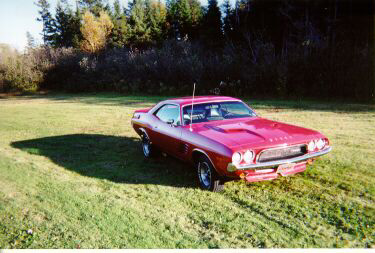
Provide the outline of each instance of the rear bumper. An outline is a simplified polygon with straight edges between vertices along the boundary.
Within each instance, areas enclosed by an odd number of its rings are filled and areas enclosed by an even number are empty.
[[[239,170],[255,170],[261,168],[270,168],[278,166],[283,164],[294,163],[302,162],[310,159],[324,155],[328,153],[332,150],[332,147],[327,147],[327,148],[321,151],[293,158],[274,161],[261,163],[252,164],[244,165],[235,165],[231,163],[229,163],[227,167],[227,171],[232,172]]]

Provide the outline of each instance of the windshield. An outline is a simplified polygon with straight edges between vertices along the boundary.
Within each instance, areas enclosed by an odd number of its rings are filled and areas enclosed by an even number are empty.
[[[192,106],[191,105],[183,107],[183,117],[184,125],[190,124],[190,118],[192,114],[192,123],[197,123],[228,119],[249,117],[253,117],[257,115],[248,107],[244,103],[237,101],[230,102],[215,102],[199,104],[193,104],[193,112],[191,115],[191,110]]]

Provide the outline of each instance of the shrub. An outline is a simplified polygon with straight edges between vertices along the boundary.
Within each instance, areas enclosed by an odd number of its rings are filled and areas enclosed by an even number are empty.
[[[43,72],[39,70],[35,67],[35,60],[37,59],[31,56],[23,55],[19,55],[7,58],[3,63],[1,69],[2,86],[5,91],[36,91],[39,85],[43,80]]]
[[[44,47],[30,50],[24,54],[17,54],[0,58],[0,90],[7,91],[17,90],[22,91],[31,91],[43,89],[75,92],[96,91],[117,91],[125,93],[176,95],[186,95],[192,93],[192,83],[197,82],[197,95],[216,94],[243,96],[333,98],[348,98],[352,100],[370,100],[373,95],[371,88],[373,78],[372,71],[371,50],[367,48],[352,48],[344,43],[338,44],[334,55],[324,45],[306,50],[299,45],[291,45],[287,54],[276,55],[272,44],[257,40],[250,45],[240,44],[234,46],[229,44],[220,51],[208,51],[200,44],[187,41],[167,41],[159,48],[153,48],[143,51],[137,51],[125,49],[109,49],[97,55],[91,55],[72,48],[61,48],[55,49]]]

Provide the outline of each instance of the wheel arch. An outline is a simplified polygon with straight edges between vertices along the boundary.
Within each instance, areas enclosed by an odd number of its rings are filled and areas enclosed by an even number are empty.
[[[219,173],[214,163],[210,157],[206,152],[201,149],[197,148],[194,148],[192,151],[192,161],[195,165],[197,161],[200,156],[204,156],[208,158],[216,172]]]
[[[151,143],[151,140],[147,132],[144,128],[141,127],[139,128],[138,129],[140,133],[138,134],[142,137],[143,134],[147,136],[146,137],[150,140]]]

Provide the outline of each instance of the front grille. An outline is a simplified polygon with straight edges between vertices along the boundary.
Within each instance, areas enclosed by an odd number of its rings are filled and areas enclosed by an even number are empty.
[[[279,160],[292,158],[296,157],[301,156],[307,153],[307,149],[305,144],[300,144],[302,145],[297,145],[293,146],[278,148],[265,150],[260,153],[257,160],[259,162],[267,162]]]

